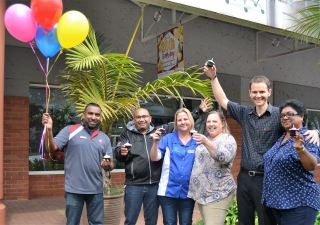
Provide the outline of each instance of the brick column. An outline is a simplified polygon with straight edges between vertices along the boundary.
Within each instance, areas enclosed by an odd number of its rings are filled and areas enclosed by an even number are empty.
[[[4,102],[4,74],[5,44],[5,35],[4,18],[4,14],[5,10],[6,2],[5,0],[0,0],[0,21],[1,25],[0,34],[0,47],[1,45],[0,52],[0,172],[0,223],[1,225],[5,225],[5,220],[6,208],[2,201],[4,198],[4,186],[3,188],[4,181],[4,177],[3,173],[4,169],[3,160],[4,153],[3,144],[3,124]]]
[[[234,178],[236,179],[240,169],[241,151],[242,134],[240,125],[233,119],[229,117],[227,117],[227,122],[231,133],[234,137],[237,143],[237,153],[235,158],[233,162],[233,167],[232,165],[231,171],[233,175]]]
[[[28,162],[29,150],[29,101],[28,97],[5,96],[4,105],[5,110],[4,119],[4,128],[5,126],[4,138],[4,199],[29,199],[29,166]]]

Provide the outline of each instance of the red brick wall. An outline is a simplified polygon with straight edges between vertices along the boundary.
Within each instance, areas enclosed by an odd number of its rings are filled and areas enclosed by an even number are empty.
[[[29,185],[30,199],[44,197],[60,197],[64,195],[64,175],[62,174],[52,174],[48,175],[30,175],[29,178]],[[123,172],[112,172],[112,186],[115,187],[122,187],[124,183],[124,179],[125,177]]]
[[[24,97],[6,96],[4,99],[4,166],[4,199],[29,199],[29,178],[28,174],[29,170],[28,160],[29,148],[29,101],[28,97]]]
[[[237,145],[237,153],[235,158],[233,162],[233,167],[232,165],[231,171],[235,179],[236,179],[240,168],[241,150],[241,146],[242,138],[241,136],[242,134],[240,126],[234,119],[228,117],[227,120],[228,125],[231,133],[234,137],[236,139]]]
[[[64,175],[62,174],[55,174],[53,175],[30,175],[29,178],[29,187],[30,199],[42,197],[54,197],[63,196],[64,194]]]
[[[113,172],[112,175],[112,186],[115,187],[122,187],[124,185],[125,177],[125,173],[123,172]]]

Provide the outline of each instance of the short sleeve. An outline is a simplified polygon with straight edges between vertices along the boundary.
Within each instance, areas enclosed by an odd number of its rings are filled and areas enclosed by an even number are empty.
[[[69,138],[69,133],[70,135],[68,128],[69,130],[69,126],[65,127],[56,135],[54,139],[54,143],[57,145],[60,150],[63,150],[66,145],[68,144]]]
[[[242,106],[240,104],[230,101],[228,101],[227,108],[227,114],[232,117],[236,120],[241,124],[241,118]]]
[[[162,157],[160,158],[163,158],[165,154],[166,150],[166,149],[168,146],[168,139],[170,135],[171,137],[173,133],[169,133],[171,134],[168,134],[161,138],[159,143],[158,150],[158,154],[160,150],[160,152]]]

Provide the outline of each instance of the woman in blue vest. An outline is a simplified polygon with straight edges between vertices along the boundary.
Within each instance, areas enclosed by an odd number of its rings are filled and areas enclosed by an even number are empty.
[[[189,183],[197,145],[196,141],[192,137],[191,132],[194,126],[194,121],[189,110],[185,108],[180,108],[175,114],[175,118],[174,123],[175,131],[162,137],[161,129],[158,129],[153,136],[153,145],[150,154],[151,160],[156,161],[163,158],[163,164],[160,182],[159,184],[158,193],[159,201],[162,209],[164,225],[177,225],[177,214],[179,217],[179,225],[192,225],[192,218],[194,206],[194,200],[187,197],[189,187]]]

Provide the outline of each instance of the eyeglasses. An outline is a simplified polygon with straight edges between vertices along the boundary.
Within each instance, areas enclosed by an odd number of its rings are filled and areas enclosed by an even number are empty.
[[[149,118],[149,115],[143,115],[139,116],[135,116],[135,119],[139,120],[140,119],[145,119]]]
[[[298,113],[288,112],[284,114],[280,114],[280,118],[283,119],[286,117],[288,118],[292,118],[291,117],[299,115]]]

